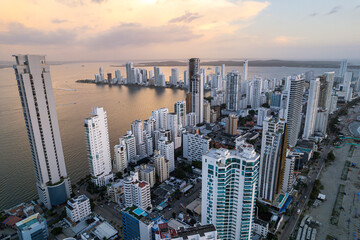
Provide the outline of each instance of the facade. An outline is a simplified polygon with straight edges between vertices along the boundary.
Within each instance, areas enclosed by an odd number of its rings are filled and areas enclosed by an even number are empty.
[[[161,155],[159,151],[156,151],[154,155],[153,159],[155,166],[156,174],[158,178],[160,183],[164,182],[165,180],[169,178],[169,161],[165,159],[166,158],[162,155]]]
[[[147,156],[146,149],[146,144],[144,140],[143,127],[143,125],[142,120],[138,119],[131,123],[131,126],[132,132],[135,138],[136,148],[136,154],[140,156],[142,158]]]
[[[114,146],[114,153],[115,157],[114,164],[114,171],[124,173],[125,170],[127,169],[128,165],[127,151],[126,144],[125,140],[122,138],[120,138],[120,144]]]
[[[315,79],[311,79],[310,81],[310,85],[308,98],[306,114],[305,123],[303,134],[303,139],[307,139],[314,134],[316,120],[316,116],[318,109],[318,102],[320,86],[320,80],[321,79],[317,78]]]
[[[150,184],[147,182],[143,181],[139,181],[138,173],[135,173],[135,174],[131,176],[124,179],[124,185],[125,205],[126,207],[130,207],[134,205],[140,208],[147,209],[152,207],[151,205]]]
[[[196,114],[193,112],[189,113],[186,116],[186,126],[196,126]]]
[[[126,65],[126,83],[129,84],[134,84],[135,82],[135,77],[133,63],[131,62],[127,62]]]
[[[258,218],[256,218],[255,217],[253,226],[254,232],[254,233],[260,235],[265,238],[266,238],[269,231],[269,223]]]
[[[91,214],[90,200],[89,199],[86,195],[81,195],[77,197],[69,199],[67,202],[66,209],[67,216],[75,223],[84,219],[89,215]]]
[[[188,133],[184,133],[183,136],[183,157],[189,160],[190,161],[201,161],[203,156],[210,148],[211,139],[205,136],[197,134]]]
[[[19,93],[29,140],[32,158],[35,170],[37,191],[41,202],[49,209],[53,206],[65,203],[71,192],[71,185],[70,180],[67,175],[62,146],[56,110],[49,67],[46,63],[44,56],[32,55],[15,55],[16,63],[14,67]]]
[[[169,112],[170,111],[166,108],[162,108],[152,111],[152,115],[153,117],[156,121],[156,125],[155,130],[165,130],[167,127],[167,116]]]
[[[287,103],[286,115],[287,129],[287,138],[288,146],[293,147],[296,145],[300,130],[301,122],[302,103],[304,87],[304,78],[302,75],[298,75],[292,77],[290,81],[290,86],[289,95]]]
[[[190,88],[190,92],[192,95],[192,106],[191,110],[196,114],[196,124],[204,122],[203,121],[203,111],[204,89],[204,81],[203,76],[200,72],[200,59],[198,58],[191,58],[189,61],[189,70]]]
[[[127,159],[128,163],[131,162],[136,163],[137,159],[136,149],[136,145],[135,138],[131,131],[127,131],[127,134],[123,136],[119,139],[120,142],[125,141],[126,148],[127,154]]]
[[[238,117],[234,114],[230,114],[226,120],[225,127],[225,132],[228,134],[232,135],[236,135],[237,133]]]
[[[243,67],[243,75],[241,83],[241,93],[242,95],[246,94],[246,85],[248,77],[248,60],[244,60]]]
[[[175,86],[176,85],[178,84],[179,80],[179,72],[177,68],[172,68],[171,71],[171,81],[170,83]]]
[[[124,192],[124,184],[122,180],[118,181],[120,182],[114,182],[107,185],[107,194],[110,198],[112,202],[117,203],[118,203],[119,198]]]
[[[202,225],[214,223],[220,239],[228,240],[233,239],[252,239],[253,229],[252,230],[254,216],[255,202],[257,190],[257,185],[259,161],[260,156],[255,151],[252,145],[242,144],[240,150],[215,149],[211,149],[203,156],[202,165],[202,198],[201,221]]]
[[[262,78],[258,77],[257,77],[252,80],[251,96],[251,107],[254,109],[258,109],[261,105],[261,101],[262,83],[263,82]]]
[[[239,103],[240,87],[240,76],[238,72],[236,71],[234,71],[227,74],[227,78],[226,97],[226,109],[229,111],[235,111],[239,110],[238,103]]]
[[[17,230],[18,236],[20,240],[47,240],[49,235],[46,219],[43,217],[38,213],[32,215],[27,218],[16,223]]]
[[[174,150],[174,142],[168,141],[169,140],[165,137],[161,137],[158,141],[158,149],[160,152],[160,154],[164,156],[166,160],[170,161],[169,162],[169,172],[171,172],[175,170]]]
[[[178,122],[178,126],[185,127],[186,117],[186,103],[183,99],[182,101],[177,101],[174,106],[175,113],[177,116]]]
[[[287,147],[286,142],[286,132],[285,134],[286,123],[282,120],[277,119],[270,117],[266,117],[264,122],[261,149],[260,171],[259,174],[259,197],[268,202],[273,202],[276,196],[281,192],[286,158],[286,151]]]
[[[101,107],[96,107],[91,114],[94,116],[86,118],[84,123],[86,139],[90,172],[90,173],[95,184],[99,186],[103,186],[107,184],[109,180],[113,178],[109,138],[108,131],[107,114],[105,110]]]
[[[167,127],[166,129],[171,131],[171,136],[169,140],[175,142],[175,140],[178,136],[179,135],[178,118],[176,113],[168,113],[167,120]]]
[[[290,191],[294,182],[294,176],[295,160],[295,156],[289,155],[286,157],[284,173],[283,177],[282,186],[282,192],[284,192],[285,193]]]
[[[137,171],[139,176],[139,180],[144,181],[148,183],[149,183],[151,188],[155,185],[156,181],[155,172],[155,167],[150,165],[145,164],[141,164],[141,165],[135,167],[135,171]]]
[[[211,121],[211,108],[210,104],[211,105],[208,101],[204,101],[204,114],[203,112],[204,116],[204,122],[206,123],[210,123]]]

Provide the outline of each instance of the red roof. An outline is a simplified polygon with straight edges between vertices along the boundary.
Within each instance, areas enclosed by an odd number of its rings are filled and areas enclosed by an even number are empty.
[[[147,182],[142,181],[138,183],[138,186],[141,188],[145,187],[147,184]]]
[[[4,224],[11,227],[16,228],[16,225],[15,224],[20,221],[22,220],[22,218],[14,216],[10,216],[2,222]]]

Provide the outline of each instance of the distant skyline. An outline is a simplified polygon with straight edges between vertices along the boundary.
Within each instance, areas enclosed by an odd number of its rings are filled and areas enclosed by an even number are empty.
[[[319,0],[315,1],[305,0],[288,1],[284,0],[263,1],[209,0],[81,0],[2,0],[0,11],[0,61],[12,61],[12,54],[46,54],[49,61],[114,60],[134,60],[187,59],[193,57],[208,59],[292,59],[296,60],[309,59],[323,60],[360,59],[360,34],[356,24],[360,22],[360,0]]]

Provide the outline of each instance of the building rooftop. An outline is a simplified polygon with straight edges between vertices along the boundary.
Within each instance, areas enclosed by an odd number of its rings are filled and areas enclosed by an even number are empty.
[[[20,231],[27,230],[28,227],[29,229],[32,225],[36,224],[39,224],[45,220],[40,214],[37,213],[23,220],[16,223],[16,225]]]
[[[195,227],[187,228],[186,229],[182,228],[177,231],[178,235],[178,237],[182,237],[184,239],[188,239],[188,236],[196,235],[205,236],[205,233],[217,231],[214,225],[213,224],[209,224],[203,226],[199,225]],[[214,236],[214,239],[216,239],[216,236]]]

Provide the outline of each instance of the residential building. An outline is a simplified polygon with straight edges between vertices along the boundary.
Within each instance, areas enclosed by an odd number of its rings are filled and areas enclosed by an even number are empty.
[[[178,118],[176,113],[168,113],[167,120],[167,127],[166,129],[171,131],[171,135],[169,140],[175,142],[176,137],[180,136],[179,135]]]
[[[246,85],[248,78],[248,60],[244,60],[243,67],[243,75],[241,83],[241,88],[240,86],[241,93],[242,95],[246,94],[247,84]]]
[[[195,240],[214,240],[221,239],[218,236],[215,226],[213,224],[203,225],[205,226],[200,225],[197,225],[193,227],[186,227],[188,228],[181,227],[178,229],[172,229],[169,225],[171,224],[169,223],[163,223],[158,225],[158,231],[155,232],[155,240],[163,240],[167,239],[180,240],[184,240],[188,239]]]
[[[304,76],[300,75],[292,77],[290,81],[290,86],[289,95],[287,103],[286,115],[287,129],[287,138],[288,146],[293,147],[296,145],[300,130],[301,122],[302,102],[303,98],[304,84]]]
[[[16,225],[18,236],[20,240],[47,240],[49,236],[49,234],[46,220],[43,216],[38,213],[35,214],[30,216],[16,223]]]
[[[204,108],[203,106],[204,112],[204,122],[206,123],[210,123],[211,121],[211,106],[210,102],[206,101],[204,101]]]
[[[107,114],[105,110],[101,107],[97,107],[93,109],[91,114],[92,116],[85,119],[84,123],[88,156],[89,163],[90,173],[95,184],[99,186],[103,186],[107,184],[109,180],[113,178],[109,139],[108,130]]]
[[[308,139],[314,134],[316,119],[316,115],[318,111],[318,102],[320,86],[320,80],[321,79],[317,78],[316,79],[312,79],[310,80],[310,84],[308,98],[306,114],[304,130],[303,131],[303,139]]]
[[[286,134],[285,132],[286,128],[286,124],[284,120],[277,119],[270,116],[271,117],[266,117],[263,123],[263,129],[261,149],[260,171],[259,174],[259,197],[264,200],[269,202],[273,202],[276,196],[281,192],[286,158],[286,151],[287,147]]]
[[[228,118],[226,119],[225,128],[225,132],[230,135],[236,135],[237,133],[238,117],[234,114],[229,114]]]
[[[189,133],[184,133],[183,136],[183,157],[189,160],[190,161],[200,161],[202,160],[202,156],[210,149],[211,138],[202,135]]]
[[[196,114],[193,112],[189,113],[186,116],[186,126],[196,126]]]
[[[128,177],[124,178],[124,185],[125,205],[126,207],[130,207],[134,205],[144,209],[152,208],[151,204],[150,185],[148,182],[144,181],[139,181],[139,178],[138,173],[136,173]]]
[[[171,71],[171,80],[170,84],[175,86],[176,85],[178,84],[179,80],[179,72],[177,68],[172,68]]]
[[[269,231],[269,223],[258,218],[255,218],[254,221],[253,225],[254,233],[260,235],[265,238],[266,238]]]
[[[175,170],[174,150],[174,142],[169,141],[166,137],[161,137],[158,141],[158,149],[160,152],[160,154],[164,156],[166,160],[170,161],[169,162],[169,172],[171,172]]]
[[[53,206],[63,204],[70,197],[71,189],[71,185],[70,180],[67,175],[59,128],[49,67],[46,62],[44,56],[34,55],[15,55],[16,63],[14,68],[22,107],[30,145],[32,160],[34,165],[36,178],[36,186],[40,201],[49,209]]]
[[[119,139],[120,143],[123,141],[125,141],[127,155],[127,159],[128,163],[131,162],[136,163],[137,159],[136,148],[136,143],[135,138],[131,131],[127,131],[127,134],[126,134]]]
[[[75,222],[75,223],[80,221],[84,219],[89,215],[91,214],[90,200],[89,199],[86,195],[81,195],[77,197],[69,199],[67,202],[66,207],[66,212],[71,221]]]
[[[220,239],[251,239],[253,232],[252,228],[253,224],[255,205],[255,201],[257,192],[257,185],[259,162],[260,157],[255,151],[252,145],[247,144],[243,144],[240,150],[214,149],[210,149],[203,157],[202,162],[202,198],[201,221],[202,225],[214,223]]]
[[[156,181],[155,172],[155,167],[150,165],[145,164],[141,164],[141,165],[135,167],[135,171],[138,172],[139,176],[139,180],[144,181],[148,183],[149,183],[151,188],[155,185]]]
[[[227,78],[226,97],[226,109],[229,111],[235,111],[239,110],[239,105],[238,107],[239,102],[240,92],[240,82],[241,78],[238,72],[236,71],[234,71],[227,74]]]
[[[346,71],[347,73],[347,69],[348,61],[345,59],[344,58],[341,62],[339,73],[339,76],[343,78],[344,78]]]
[[[115,157],[114,164],[114,171],[123,173],[124,175],[124,172],[127,168],[128,167],[128,163],[126,143],[124,139],[122,138],[120,138],[120,144],[114,146],[114,153]]]
[[[166,158],[162,155],[161,155],[159,151],[155,151],[154,158],[153,156],[153,161],[155,165],[156,174],[160,183],[164,182],[165,180],[169,178],[169,161],[165,159]]]
[[[112,202],[117,203],[118,203],[119,198],[124,192],[124,184],[123,180],[119,180],[121,181],[109,183],[107,186],[107,194]]]
[[[200,72],[200,59],[198,58],[191,58],[189,61],[189,70],[190,88],[190,92],[192,95],[192,106],[191,110],[195,113],[196,117],[196,124],[204,122],[203,121],[203,111],[204,89],[204,81],[203,76]]]
[[[261,106],[261,102],[260,97],[261,97],[262,87],[263,79],[260,77],[255,77],[251,83],[252,83],[251,94],[251,106],[253,109],[257,109]]]
[[[186,103],[183,99],[182,101],[177,101],[174,106],[175,113],[177,116],[179,129],[181,127],[185,127],[186,115]]]
[[[142,120],[138,119],[131,123],[131,129],[133,134],[135,138],[136,148],[136,154],[140,156],[142,158],[147,156],[146,148],[146,144],[144,140],[143,127],[143,125]]]
[[[155,130],[163,130],[167,129],[167,116],[169,112],[170,111],[166,108],[162,108],[152,111],[152,115],[153,117],[156,121],[156,125]]]

